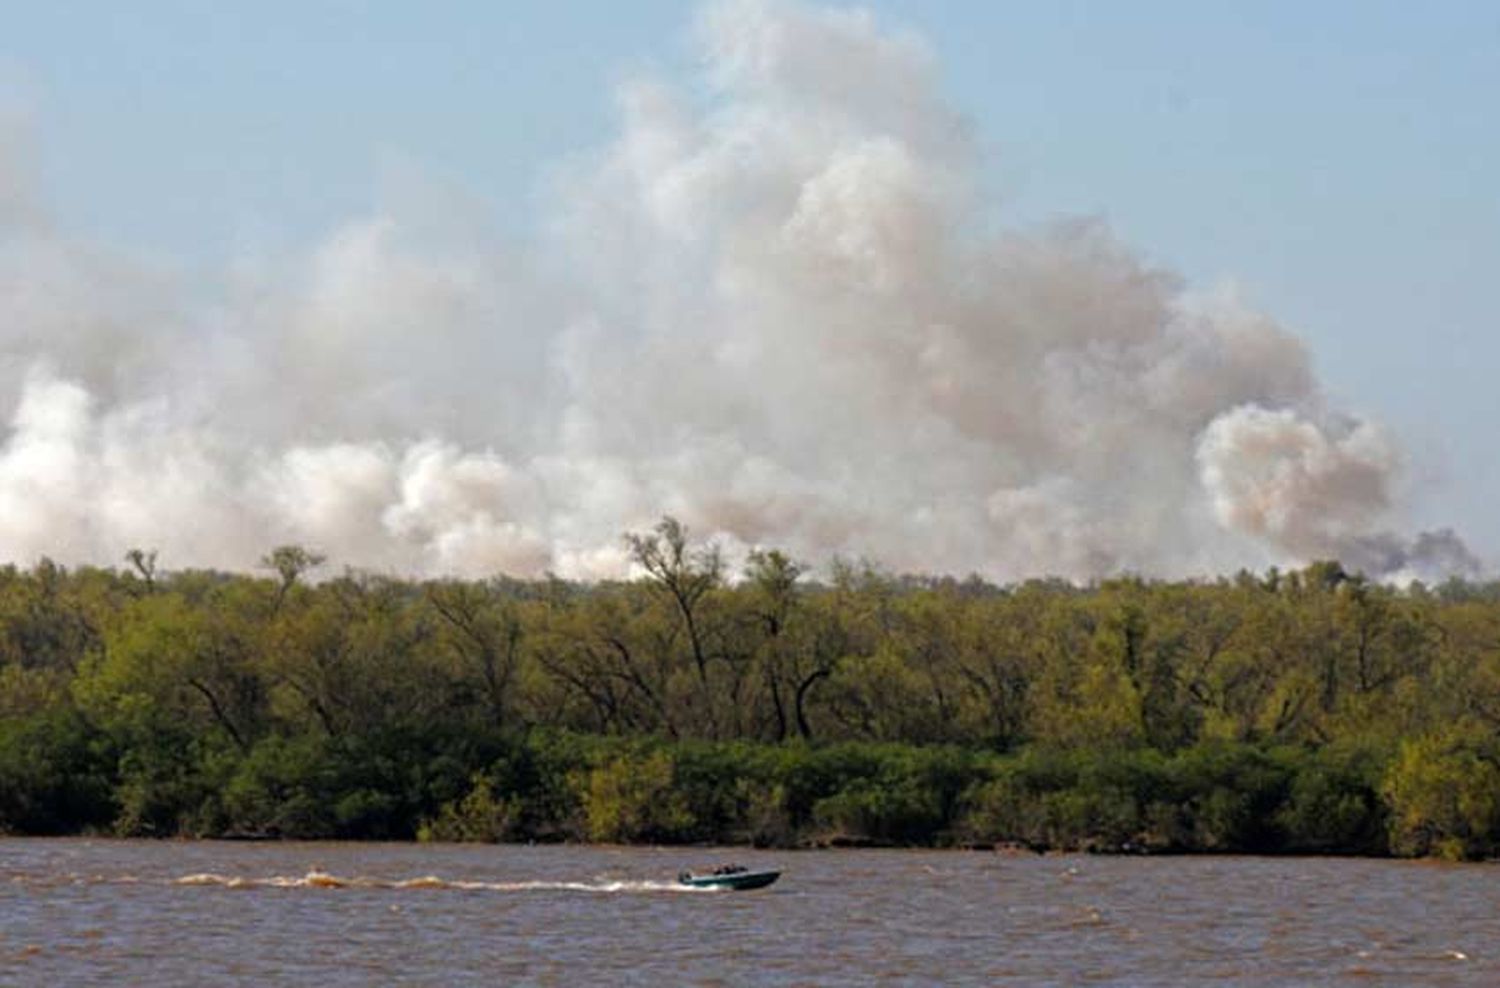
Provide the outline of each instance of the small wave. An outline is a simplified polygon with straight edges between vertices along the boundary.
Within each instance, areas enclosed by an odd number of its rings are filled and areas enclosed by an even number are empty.
[[[393,883],[393,888],[404,889],[440,889],[449,887],[453,884],[436,876],[429,875],[421,877],[397,881]]]

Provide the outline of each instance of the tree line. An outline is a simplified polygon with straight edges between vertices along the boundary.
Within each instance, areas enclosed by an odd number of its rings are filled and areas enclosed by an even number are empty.
[[[640,577],[620,582],[407,580],[356,572],[329,577],[318,554],[293,545],[269,552],[260,575],[158,570],[155,554],[133,550],[121,568],[0,568],[0,832],[487,840],[742,841],[785,846],[822,842],[990,845],[1109,850],[1305,852],[1491,857],[1500,845],[1500,583],[1382,586],[1329,561],[1292,571],[1174,582],[1119,577],[1082,587],[1051,579],[999,586],[974,578],[900,576],[863,563],[833,562],[814,580],[801,563],[774,549],[751,553],[740,571],[670,518],[625,540]]]

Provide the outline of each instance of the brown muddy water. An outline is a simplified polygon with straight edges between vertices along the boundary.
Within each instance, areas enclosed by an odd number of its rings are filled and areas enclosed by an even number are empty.
[[[983,852],[845,851],[777,853],[714,849],[116,841],[0,839],[0,985],[676,985],[834,984],[1055,985],[1500,985],[1500,871],[1494,866],[1332,859],[1015,857]],[[753,867],[781,867],[784,877],[768,890],[741,893],[692,891],[673,882],[676,872],[731,860]]]

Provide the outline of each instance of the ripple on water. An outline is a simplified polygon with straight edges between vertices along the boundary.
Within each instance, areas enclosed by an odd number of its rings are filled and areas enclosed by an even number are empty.
[[[734,849],[732,857],[752,867],[783,866],[783,881],[761,892],[734,894],[686,889],[671,876],[721,856],[712,850],[0,840],[0,959],[4,970],[54,983],[255,984],[307,981],[330,985],[592,980],[596,983],[840,984],[879,980],[957,984],[1169,984],[1292,985],[1332,981],[1500,985],[1500,971],[1490,945],[1500,941],[1500,885],[1487,865],[1440,868],[1399,862],[1313,859],[1008,857],[986,853],[843,851],[773,854]]]

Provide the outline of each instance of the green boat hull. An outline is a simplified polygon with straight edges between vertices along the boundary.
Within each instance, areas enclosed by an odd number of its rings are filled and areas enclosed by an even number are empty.
[[[682,884],[697,888],[718,888],[739,891],[763,888],[775,882],[780,876],[780,871],[755,871],[724,874],[685,875],[678,879]]]

